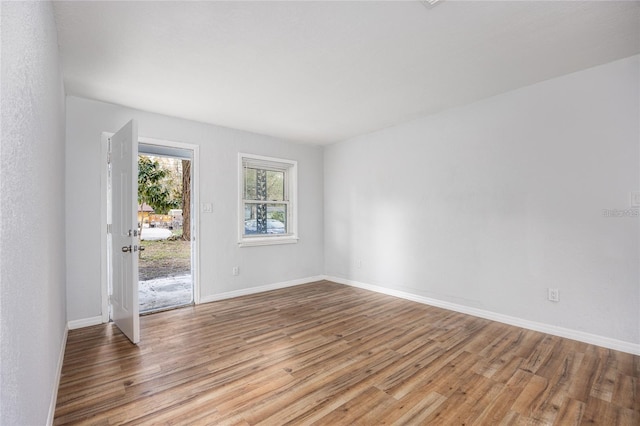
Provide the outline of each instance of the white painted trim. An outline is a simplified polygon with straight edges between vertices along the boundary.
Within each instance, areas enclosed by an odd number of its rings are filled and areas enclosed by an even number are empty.
[[[103,324],[109,321],[108,291],[107,256],[107,196],[108,174],[107,158],[108,144],[108,140],[114,133],[103,132],[101,136],[101,156],[100,160],[101,168],[101,196],[100,219],[101,239],[100,243],[101,257],[101,317]]]
[[[323,280],[326,278],[322,275],[299,279],[255,287],[254,287],[223,293],[205,296],[201,298],[201,303],[206,303],[249,295],[274,290],[306,284]]]
[[[199,146],[189,143],[181,142],[169,140],[139,136],[138,139],[140,143],[148,145],[156,145],[185,150],[192,151]]]
[[[60,383],[65,352],[69,328],[68,326],[65,326],[59,355],[58,362],[56,370],[56,378],[51,394],[52,395],[50,403],[47,421],[46,425],[50,426],[53,425],[57,400],[58,391]]]
[[[96,316],[94,317],[86,318],[74,320],[68,322],[68,330],[72,330],[92,326],[102,324],[108,322],[103,320],[103,316]]]
[[[299,238],[294,236],[287,236],[277,237],[243,237],[242,241],[238,243],[238,247],[243,247],[262,246],[267,245],[290,244],[294,244],[299,242]]]
[[[194,304],[199,304],[201,291],[200,280],[200,258],[201,254],[200,237],[200,231],[201,227],[200,218],[200,162],[199,145],[190,145],[192,150],[193,155],[191,167],[192,179],[192,192],[191,196],[192,200],[191,214],[192,226],[192,239],[195,238],[195,243],[192,247],[192,268],[193,294]]]
[[[532,321],[488,311],[421,296],[401,291],[333,276],[326,276],[324,279],[341,284],[347,285],[412,301],[470,315],[536,331],[595,345],[636,355],[640,355],[640,344],[636,344],[580,331]]]

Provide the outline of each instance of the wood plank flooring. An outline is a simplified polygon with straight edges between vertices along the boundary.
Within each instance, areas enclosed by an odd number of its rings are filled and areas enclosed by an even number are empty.
[[[141,343],[135,347],[111,324],[69,331],[55,416],[55,424],[109,424],[334,425],[420,424],[425,425],[577,425],[584,424],[617,425],[640,425],[640,357],[498,323],[334,283],[325,281],[141,317]]]

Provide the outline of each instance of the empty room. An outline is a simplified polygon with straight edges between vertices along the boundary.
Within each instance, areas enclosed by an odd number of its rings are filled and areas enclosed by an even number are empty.
[[[0,425],[282,425],[640,425],[640,1],[509,1],[409,0],[405,1],[1,1],[0,258]]]

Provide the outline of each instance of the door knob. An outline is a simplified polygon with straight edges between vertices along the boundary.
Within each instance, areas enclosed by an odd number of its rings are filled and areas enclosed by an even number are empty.
[[[131,250],[131,246],[123,246],[122,248],[122,252],[130,252]]]
[[[144,251],[145,249],[145,247],[144,246],[140,246],[138,247],[139,251]]]

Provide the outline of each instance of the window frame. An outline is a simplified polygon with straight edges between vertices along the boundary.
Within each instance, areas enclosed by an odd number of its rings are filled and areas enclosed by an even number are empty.
[[[238,247],[243,247],[297,243],[299,239],[297,225],[297,161],[245,153],[238,153]],[[254,200],[245,200],[245,186],[244,173],[245,165],[251,167],[284,172],[284,201],[266,201],[260,204],[287,204],[287,234],[269,234],[245,235],[245,204],[259,204]]]

